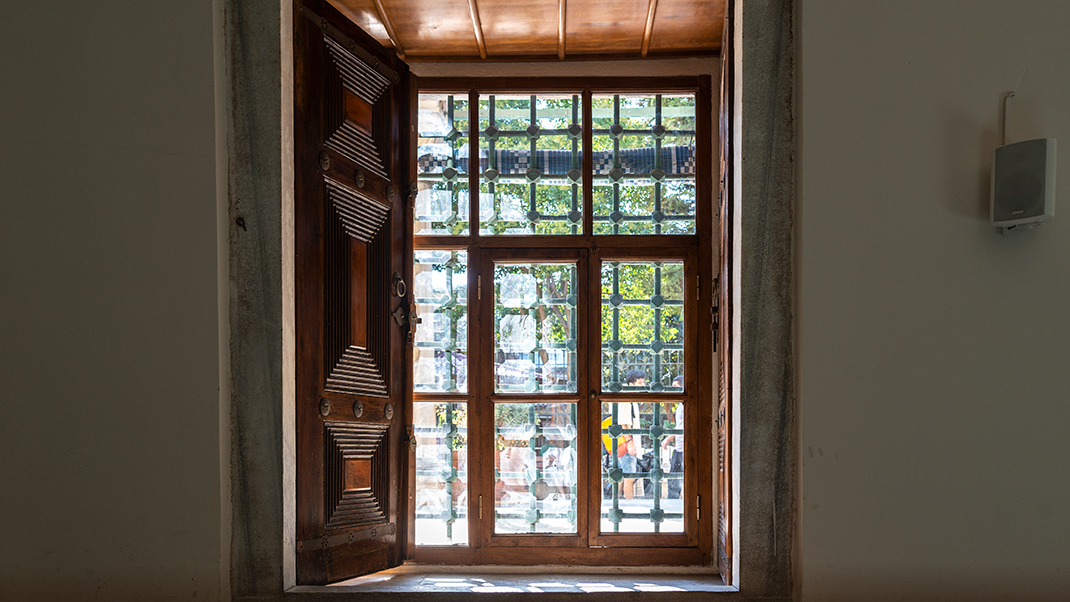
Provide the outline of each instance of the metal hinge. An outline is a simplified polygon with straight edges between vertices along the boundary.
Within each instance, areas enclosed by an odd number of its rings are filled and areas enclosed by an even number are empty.
[[[696,520],[701,520],[701,495],[697,496],[696,497]]]
[[[715,278],[714,280],[712,304],[710,309],[711,315],[711,327],[714,349],[716,350],[718,344],[719,330],[719,306],[720,292],[718,288],[719,279]]]
[[[478,501],[478,518],[481,520],[483,517],[483,496],[479,494]]]

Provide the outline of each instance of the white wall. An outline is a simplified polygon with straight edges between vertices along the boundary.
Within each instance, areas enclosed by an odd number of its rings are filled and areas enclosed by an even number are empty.
[[[1062,1],[956,0],[797,0],[797,303],[798,397],[801,433],[800,560],[804,600],[857,600],[1066,599],[1070,594],[1070,435],[1070,194],[1070,34],[1070,4]],[[1061,145],[1056,221],[1035,230],[1001,236],[986,223],[991,150],[999,143],[1001,95],[1016,91],[1009,107],[1008,141],[1055,136]]]
[[[220,598],[220,466],[213,36],[213,8],[211,0],[112,0],[91,2],[6,2],[0,24],[0,459],[0,600],[211,600]]]

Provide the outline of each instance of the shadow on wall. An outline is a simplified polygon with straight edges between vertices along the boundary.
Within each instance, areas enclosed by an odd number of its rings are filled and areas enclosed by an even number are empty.
[[[990,183],[993,151],[1000,143],[1000,123],[1002,107],[1001,95],[999,109],[988,122],[979,122],[960,111],[950,110],[946,121],[945,152],[945,171],[943,197],[947,210],[959,217],[988,221],[989,213]]]

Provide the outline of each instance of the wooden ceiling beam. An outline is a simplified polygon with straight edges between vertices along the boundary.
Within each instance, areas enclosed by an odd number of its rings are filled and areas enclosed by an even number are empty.
[[[647,55],[650,45],[658,0],[649,0],[649,5],[647,18],[641,48],[641,56],[645,57]]]
[[[468,0],[469,9],[474,31],[481,59],[487,59],[487,52],[477,2],[477,0]]]
[[[405,59],[405,53],[391,22],[388,17],[384,6],[382,0],[374,0],[377,12],[398,57],[403,60]]]
[[[566,0],[559,0],[558,37],[558,59],[565,59],[566,27]]]

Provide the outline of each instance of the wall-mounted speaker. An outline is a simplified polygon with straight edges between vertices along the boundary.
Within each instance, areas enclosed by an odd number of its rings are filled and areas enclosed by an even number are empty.
[[[1013,143],[997,147],[994,152],[991,193],[990,218],[991,224],[1000,228],[1033,227],[1054,218],[1056,151],[1056,138],[1044,138]]]

